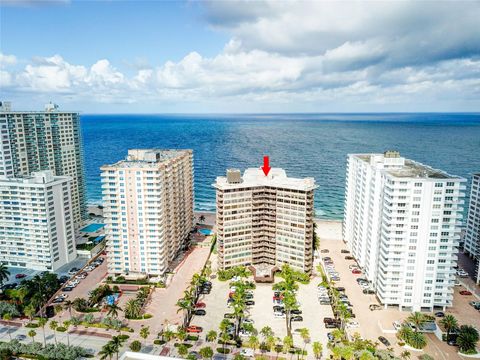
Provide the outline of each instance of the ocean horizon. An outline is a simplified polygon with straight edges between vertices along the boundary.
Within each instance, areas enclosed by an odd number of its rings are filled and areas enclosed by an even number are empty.
[[[193,149],[195,178],[195,211],[215,211],[215,191],[211,185],[217,176],[224,176],[227,168],[238,168],[244,170],[249,167],[261,167],[264,155],[270,156],[270,166],[284,168],[290,177],[314,177],[319,187],[315,194],[315,207],[316,217],[325,219],[342,220],[343,208],[346,158],[348,153],[367,153],[397,150],[404,156],[469,180],[472,173],[480,171],[480,113],[292,113],[288,114],[82,114],[81,123],[83,140],[88,204],[101,204],[100,166],[124,159],[129,148],[176,148]]]

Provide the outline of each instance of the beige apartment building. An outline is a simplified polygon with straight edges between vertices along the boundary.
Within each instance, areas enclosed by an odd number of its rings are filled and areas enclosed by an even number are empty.
[[[134,274],[155,276],[162,275],[167,271],[171,263],[185,244],[193,227],[193,203],[194,199],[193,180],[193,154],[191,150],[134,149],[128,151],[127,158],[114,164],[101,167],[102,188],[108,252],[108,273],[113,274]]]
[[[298,270],[311,274],[313,262],[313,239],[314,191],[316,187],[314,178],[289,178],[284,170],[279,168],[272,168],[266,177],[261,169],[248,168],[241,177],[240,170],[227,170],[227,177],[218,177],[213,185],[216,189],[216,217],[219,265],[224,269],[239,265],[253,265],[256,270],[267,273],[275,267],[280,268],[282,264],[288,264]]]

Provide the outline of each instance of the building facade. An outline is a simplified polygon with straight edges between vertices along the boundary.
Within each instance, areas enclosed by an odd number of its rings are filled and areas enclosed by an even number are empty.
[[[220,267],[224,269],[239,265],[247,265],[271,267],[287,264],[298,270],[311,274],[313,263],[313,243],[314,191],[316,186],[313,178],[298,179],[288,177],[283,169],[273,168],[266,177],[261,169],[250,168],[246,170],[242,177],[239,170],[227,170],[227,177],[218,177],[213,185],[216,189],[216,216],[218,252]]]
[[[193,227],[193,204],[194,200],[193,179],[193,154],[191,150],[164,150],[150,149],[140,150],[129,150],[126,159],[111,165],[106,165],[101,168],[102,188],[108,252],[108,272],[112,274],[130,274],[163,275],[184,245]]]
[[[477,274],[477,284],[480,280],[480,274],[478,270],[480,258],[480,173],[476,173],[472,175],[470,199],[469,207],[468,208],[467,223],[465,231],[464,244],[464,252],[476,259],[477,264],[476,268]]]
[[[23,178],[0,178],[0,262],[8,266],[21,267],[37,270],[54,271],[76,258],[75,240],[71,193],[71,181],[70,177],[56,176],[50,171],[42,171]]]
[[[83,155],[79,113],[73,112],[60,112],[57,105],[51,104],[46,105],[45,111],[32,112],[12,111],[9,103],[1,101],[0,110],[0,177],[19,177],[43,170],[50,170],[57,176],[69,176],[73,180],[71,185],[72,191],[73,213],[76,226],[80,225],[86,218],[87,214],[86,207]]]
[[[385,306],[393,305],[414,311],[448,307],[452,305],[455,270],[460,237],[462,213],[465,193],[465,180],[400,156],[399,152],[387,152],[383,154],[354,154],[348,155],[345,204],[345,218],[343,226],[343,237],[364,273],[376,291],[378,298]]]

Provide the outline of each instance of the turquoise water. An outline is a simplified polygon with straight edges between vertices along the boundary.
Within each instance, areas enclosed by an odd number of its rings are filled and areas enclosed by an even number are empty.
[[[397,149],[405,156],[457,175],[469,178],[472,172],[480,171],[480,114],[427,114],[327,114],[217,115],[83,115],[81,120],[84,144],[87,192],[89,203],[101,204],[100,166],[124,159],[129,148],[188,148],[194,150],[195,184],[195,210],[215,211],[215,192],[211,185],[217,176],[224,175],[226,168],[234,167],[242,169],[261,166],[264,155],[269,155],[271,166],[284,168],[289,176],[299,177],[314,176],[319,187],[315,195],[316,216],[331,219],[340,219],[343,215],[343,206],[346,157],[348,153],[384,152],[389,149]]]
[[[80,230],[80,231],[85,232],[95,232],[104,227],[106,225],[104,224],[100,224],[92,223],[85,227]]]
[[[207,229],[199,229],[198,232],[204,235],[208,235],[207,236],[212,234],[213,232],[211,230]]]

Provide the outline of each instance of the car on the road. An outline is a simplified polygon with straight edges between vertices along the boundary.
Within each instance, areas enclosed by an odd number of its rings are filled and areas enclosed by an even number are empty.
[[[472,292],[471,292],[467,290],[463,290],[458,293],[461,295],[468,296],[472,295]]]
[[[187,333],[188,332],[193,333],[199,333],[203,331],[203,328],[199,326],[193,325],[191,325],[186,328]]]
[[[382,336],[379,336],[378,339],[381,343],[388,347],[392,344],[389,341],[389,340]]]
[[[440,311],[438,313],[437,311],[434,315],[437,317],[445,317],[445,313]]]
[[[206,315],[206,311],[202,309],[198,309],[194,310],[194,315],[199,316],[204,316]]]
[[[349,250],[343,249],[342,248],[341,253],[345,254],[349,254],[351,252]]]
[[[26,277],[28,275],[21,273],[15,275],[15,279],[21,279]]]
[[[291,317],[291,321],[299,321],[297,322],[303,321],[303,317],[300,315],[296,315]]]

